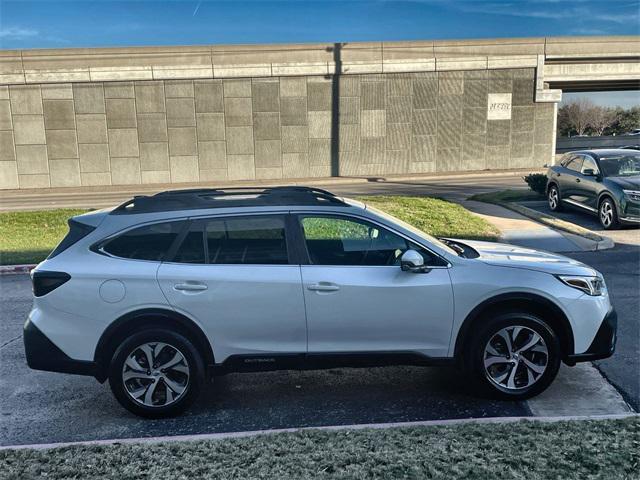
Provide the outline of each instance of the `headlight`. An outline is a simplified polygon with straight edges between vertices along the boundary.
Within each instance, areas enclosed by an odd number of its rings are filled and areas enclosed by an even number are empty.
[[[623,190],[624,194],[631,200],[636,202],[640,202],[640,191],[638,190]]]
[[[603,279],[599,277],[581,276],[574,276],[560,275],[556,277],[570,287],[578,289],[591,296],[598,296],[602,295],[606,289],[606,287]]]

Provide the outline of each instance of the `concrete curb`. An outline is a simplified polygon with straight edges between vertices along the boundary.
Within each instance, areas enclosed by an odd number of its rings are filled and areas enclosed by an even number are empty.
[[[601,250],[613,248],[615,244],[612,239],[595,233],[590,230],[567,221],[563,220],[551,215],[545,214],[519,204],[509,202],[501,203],[501,205],[525,216],[535,220],[550,227],[583,237],[596,243],[596,250]]]
[[[30,273],[31,270],[35,268],[37,264],[26,264],[22,265],[12,265],[0,266],[0,275],[4,275],[21,274]]]
[[[616,244],[608,237],[602,236],[590,230],[570,222],[563,220],[551,215],[542,213],[522,205],[513,202],[491,201],[479,198],[473,200],[480,202],[497,205],[506,208],[554,229],[559,230],[582,237],[595,243],[595,250],[603,250],[613,248]]]
[[[395,428],[418,427],[449,426],[464,424],[484,424],[530,422],[552,423],[566,421],[583,421],[590,420],[594,421],[623,419],[635,417],[640,417],[639,413],[581,416],[517,417],[499,417],[441,420],[404,422],[327,426],[292,428],[236,432],[171,436],[134,438],[101,440],[5,446],[0,446],[0,450],[16,450],[29,449],[40,450],[76,446],[103,446],[121,444],[156,444],[170,442],[214,441],[236,438],[241,438],[284,433],[292,433],[308,431],[334,431]]]

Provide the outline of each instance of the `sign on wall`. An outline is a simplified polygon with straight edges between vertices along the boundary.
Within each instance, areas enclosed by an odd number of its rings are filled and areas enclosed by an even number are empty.
[[[487,120],[511,120],[512,93],[488,93],[488,101]]]

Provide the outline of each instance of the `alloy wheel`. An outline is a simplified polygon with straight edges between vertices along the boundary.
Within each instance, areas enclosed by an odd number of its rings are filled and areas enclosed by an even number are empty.
[[[553,187],[549,190],[548,197],[548,202],[551,209],[551,210],[555,210],[557,208],[559,201],[557,188]]]
[[[523,326],[510,326],[500,330],[491,337],[485,346],[483,358],[485,373],[490,382],[505,391],[519,391],[530,387],[538,381],[546,371],[549,360],[549,352],[546,344],[542,336],[530,328]]]
[[[166,343],[160,342],[149,342],[136,347],[127,357],[122,369],[122,379],[126,392],[134,401],[147,407],[164,407],[172,404],[179,400],[185,393],[189,384],[190,370],[185,356],[176,348]]]
[[[604,201],[601,205],[600,210],[600,219],[602,224],[606,229],[612,225],[614,217],[614,213],[612,204],[608,201]]]

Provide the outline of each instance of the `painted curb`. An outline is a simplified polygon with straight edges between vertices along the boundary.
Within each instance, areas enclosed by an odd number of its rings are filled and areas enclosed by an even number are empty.
[[[12,265],[0,266],[0,275],[27,274],[37,266],[37,264],[25,264],[23,265]]]
[[[123,444],[156,444],[174,442],[215,441],[228,439],[310,431],[335,431],[419,427],[452,426],[463,424],[484,424],[528,422],[552,423],[566,421],[588,421],[616,420],[636,417],[640,417],[637,413],[584,416],[544,417],[496,417],[424,421],[385,423],[327,426],[292,428],[234,432],[172,436],[150,437],[117,439],[37,444],[5,446],[0,446],[0,450],[21,450],[26,449],[41,450],[77,446],[103,446]]]

